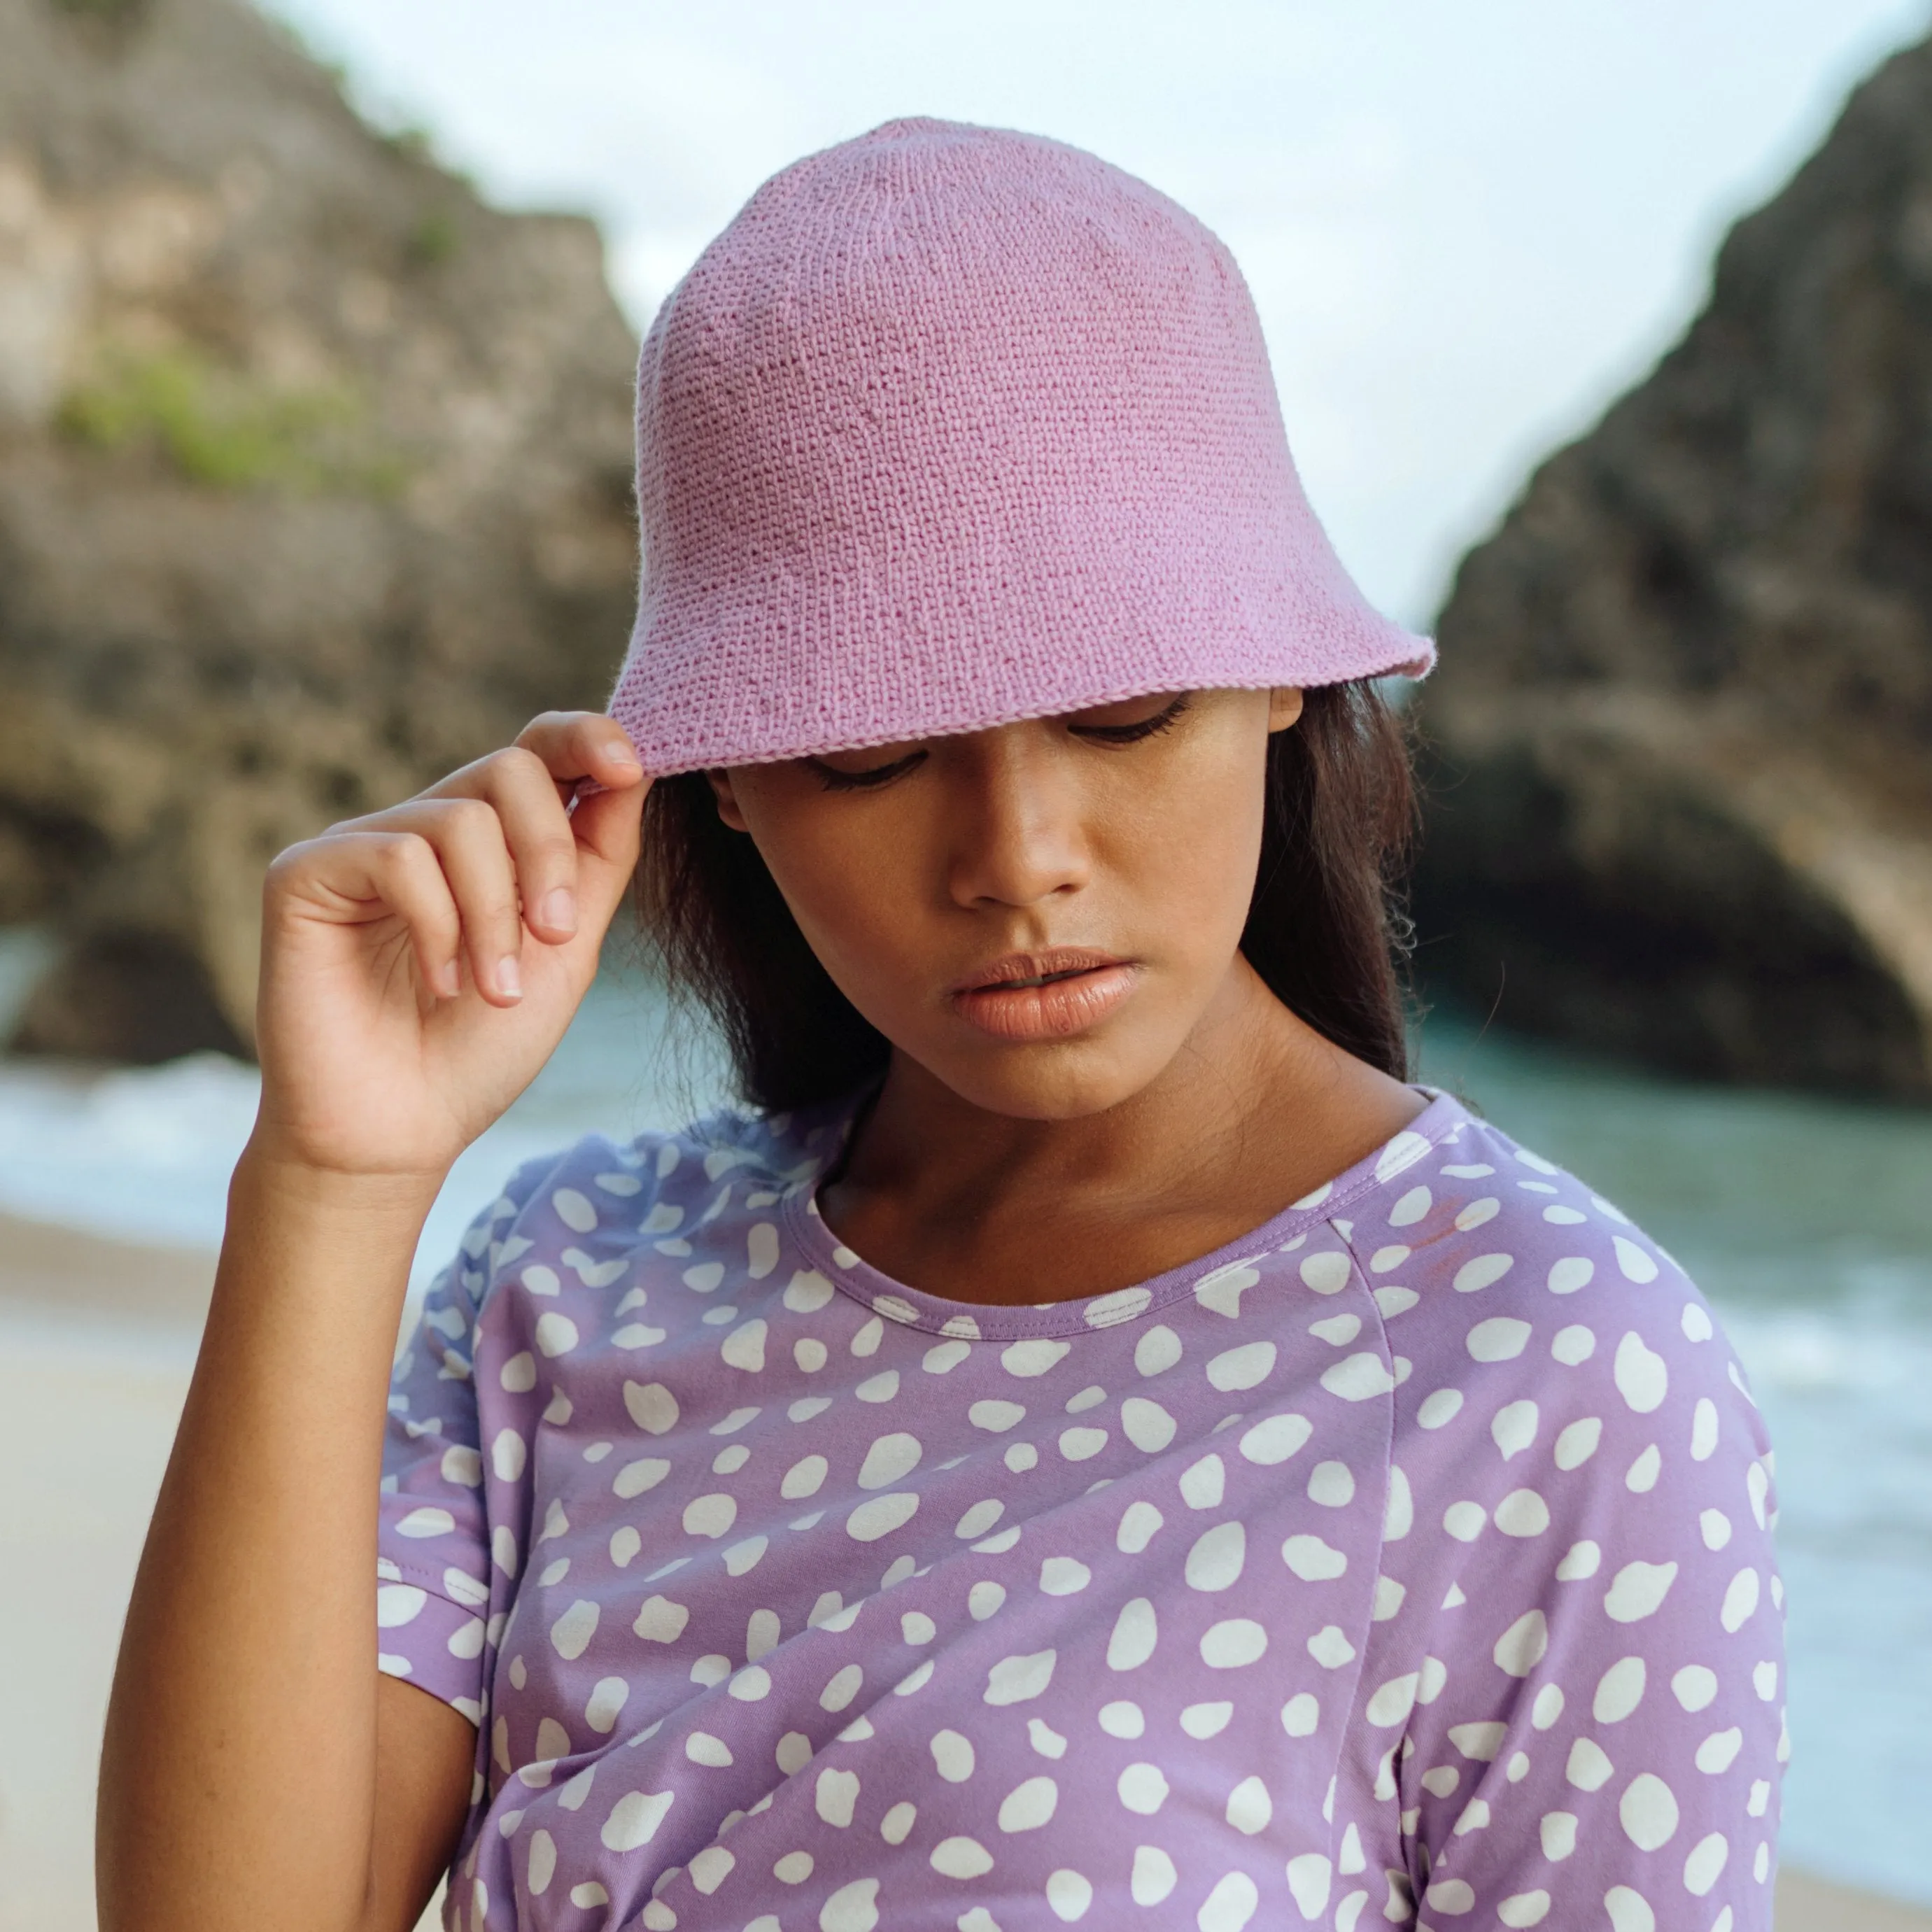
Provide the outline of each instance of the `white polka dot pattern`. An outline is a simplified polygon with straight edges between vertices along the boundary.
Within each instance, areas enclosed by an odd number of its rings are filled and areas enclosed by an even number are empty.
[[[963,1307],[884,1278],[828,1234],[811,1191],[846,1125],[839,1110],[712,1121],[623,1150],[598,1139],[519,1173],[434,1286],[392,1388],[376,1606],[382,1668],[449,1702],[478,1726],[476,1792],[446,1913],[455,1931],[607,1924],[725,1932],[922,1924],[1029,1932],[1067,1924],[1647,1926],[1664,1932],[1766,1932],[1783,1742],[1781,1612],[1771,1451],[1729,1346],[1681,1271],[1609,1204],[1438,1094],[1409,1131],[1226,1251],[1126,1291],[1032,1308]]]

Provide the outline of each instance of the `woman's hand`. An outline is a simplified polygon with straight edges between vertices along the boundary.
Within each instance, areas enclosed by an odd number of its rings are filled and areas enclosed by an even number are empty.
[[[257,1036],[264,1092],[252,1150],[259,1159],[341,1174],[410,1178],[434,1188],[454,1157],[502,1113],[546,1062],[596,974],[601,942],[635,865],[646,778],[620,727],[599,714],[559,712],[538,717],[517,739],[396,807],[344,823],[280,854],[267,873]],[[605,787],[567,806],[580,780]]]

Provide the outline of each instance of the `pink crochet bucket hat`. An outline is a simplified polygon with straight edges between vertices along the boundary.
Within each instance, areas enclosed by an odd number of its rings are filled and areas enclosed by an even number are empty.
[[[765,182],[662,304],[642,347],[637,388],[638,486],[644,571],[638,617],[610,707],[655,775],[983,728],[1168,689],[1320,684],[1430,667],[1433,646],[1375,613],[1335,556],[1298,482],[1252,298],[1227,248],[1166,196],[1085,152],[1038,136],[926,119],[899,120],[798,162]]]

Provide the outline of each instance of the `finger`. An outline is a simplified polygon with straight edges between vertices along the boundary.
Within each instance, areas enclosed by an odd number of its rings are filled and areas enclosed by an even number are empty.
[[[411,833],[398,831],[360,831],[325,836],[283,854],[269,872],[269,891],[284,894],[302,915],[343,924],[365,924],[388,914],[400,920],[406,931],[422,984],[437,998],[454,998],[461,988],[458,956],[461,935],[460,917],[436,854],[427,842]]]
[[[644,776],[638,755],[622,727],[604,713],[580,712],[548,712],[531,721],[515,740],[518,746],[533,753],[541,760],[554,781],[567,791],[586,778],[614,790],[636,785]]]
[[[496,812],[514,872],[523,918],[534,936],[549,944],[562,944],[574,935],[578,928],[578,848],[570,813],[546,765],[530,749],[516,746],[484,760],[477,777],[480,796]]]
[[[580,915],[587,928],[594,926],[600,940],[634,874],[640,854],[641,814],[651,786],[649,781],[626,790],[608,790],[579,799],[571,815],[572,828],[578,842]]]
[[[384,842],[390,848],[386,861],[388,878],[384,896],[408,929],[417,969],[426,988],[438,999],[454,999],[462,990],[458,952],[461,934],[461,917],[442,869],[432,850],[420,839],[400,836]]]
[[[425,788],[421,797],[479,796],[485,794],[493,768],[505,760],[531,758],[544,772],[560,797],[567,800],[585,780],[615,790],[637,784],[644,777],[641,766],[621,727],[602,714],[586,712],[544,713],[524,728],[514,745],[473,760]]]
[[[474,798],[419,799],[384,816],[392,827],[413,834],[429,847],[439,865],[460,921],[462,945],[478,990],[489,1003],[500,1006],[513,1005],[521,998],[522,926],[516,874],[498,811],[487,801]]]
[[[440,821],[421,808],[464,800],[493,809],[500,821],[498,835],[508,848],[522,917],[534,937],[550,945],[566,943],[577,931],[578,844],[565,801],[566,791],[535,751],[514,746],[488,754],[437,782],[416,799],[356,823],[362,827],[403,826],[422,831]],[[633,770],[633,790],[641,776]]]

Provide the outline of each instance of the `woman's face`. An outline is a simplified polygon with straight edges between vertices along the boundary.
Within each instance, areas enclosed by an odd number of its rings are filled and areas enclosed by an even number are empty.
[[[898,1049],[971,1104],[1010,1117],[1064,1120],[1101,1112],[1131,1097],[1160,1075],[1216,1003],[1229,994],[1260,853],[1268,739],[1300,716],[1299,691],[1216,690],[1142,697],[1050,719],[710,773],[724,820],[752,837],[812,948],[853,1005]]]

